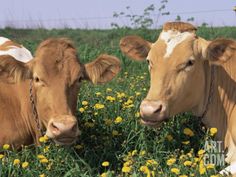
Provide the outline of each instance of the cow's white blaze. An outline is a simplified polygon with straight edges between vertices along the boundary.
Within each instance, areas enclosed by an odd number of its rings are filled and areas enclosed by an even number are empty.
[[[182,33],[178,31],[169,30],[167,31],[163,31],[160,35],[159,39],[164,40],[164,43],[165,41],[167,47],[166,48],[166,52],[164,56],[164,58],[168,58],[171,54],[176,46],[185,40],[189,37],[194,35],[193,33],[189,32],[182,32]]]
[[[4,44],[5,42],[10,41],[9,39],[4,37],[0,37],[0,45]]]
[[[33,57],[30,51],[25,48],[26,47],[21,46],[20,48],[16,46],[9,46],[9,48],[8,46],[9,50],[0,51],[0,55],[9,55],[13,57],[17,60],[25,63],[31,60],[32,58],[33,60]]]

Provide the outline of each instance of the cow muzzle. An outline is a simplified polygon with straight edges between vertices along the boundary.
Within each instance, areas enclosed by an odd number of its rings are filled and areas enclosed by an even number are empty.
[[[70,145],[74,143],[79,135],[80,135],[80,132],[78,128],[78,124],[76,119],[74,116],[68,115],[64,115],[62,116],[57,116],[51,119],[48,124],[46,134],[49,138],[53,139],[54,142],[61,145]]]
[[[156,127],[157,126],[162,122],[167,119],[167,107],[165,103],[161,101],[155,101],[147,100],[143,100],[140,106],[140,112],[142,119],[141,118],[141,123],[145,125],[150,126]]]

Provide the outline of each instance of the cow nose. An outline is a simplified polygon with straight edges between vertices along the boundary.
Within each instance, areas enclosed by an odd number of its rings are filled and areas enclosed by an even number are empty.
[[[48,131],[51,136],[49,136],[53,138],[60,137],[76,137],[78,135],[79,129],[78,131],[78,126],[77,122],[75,118],[71,119],[73,118],[68,119],[68,118],[63,119],[65,120],[54,120],[50,121],[48,127]]]
[[[166,108],[165,104],[161,101],[155,101],[143,100],[140,106],[140,111],[141,115],[143,118],[152,119],[157,119],[155,120],[161,119],[165,116],[166,112]]]

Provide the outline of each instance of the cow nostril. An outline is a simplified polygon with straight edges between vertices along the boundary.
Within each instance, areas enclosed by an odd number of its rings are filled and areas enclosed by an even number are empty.
[[[59,129],[52,121],[51,126],[51,130],[54,132],[59,132]]]
[[[162,109],[162,105],[161,105],[153,112],[156,113],[160,113]]]

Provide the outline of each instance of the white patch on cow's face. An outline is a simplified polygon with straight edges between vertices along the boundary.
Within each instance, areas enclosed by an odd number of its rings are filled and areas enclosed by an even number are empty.
[[[4,44],[5,42],[10,41],[9,39],[4,37],[0,37],[0,45]]]
[[[25,63],[31,60],[32,58],[33,60],[33,57],[30,51],[28,50],[24,47],[23,46],[20,48],[16,46],[9,46],[9,50],[1,51],[0,50],[0,55],[9,55],[13,57],[17,60]]]
[[[189,37],[194,35],[193,33],[189,32],[182,32],[182,33],[178,31],[169,30],[167,31],[163,31],[160,35],[159,39],[164,40],[166,44],[167,48],[166,46],[166,52],[164,56],[164,58],[168,58],[172,53],[175,47]]]

